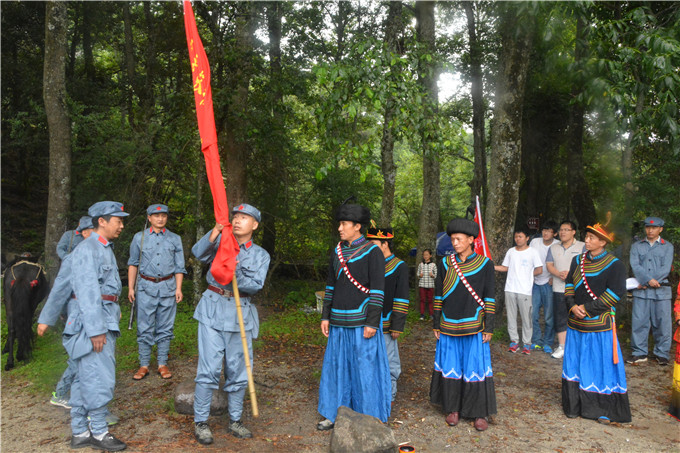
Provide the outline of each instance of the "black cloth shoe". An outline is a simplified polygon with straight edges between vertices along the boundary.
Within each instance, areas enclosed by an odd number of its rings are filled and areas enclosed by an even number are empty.
[[[323,420],[317,424],[317,430],[324,431],[330,430],[334,428],[334,423],[332,422],[328,419]]]
[[[633,364],[640,364],[646,362],[647,362],[647,356],[639,356],[633,355],[626,359],[626,363]]]
[[[85,437],[80,437],[72,436],[71,439],[70,448],[75,449],[83,448],[92,446],[91,445],[91,441],[92,437],[93,436],[89,435]]]
[[[246,428],[240,420],[238,421],[230,421],[229,426],[230,433],[234,436],[238,438],[252,438],[252,432]]]
[[[126,449],[127,445],[123,442],[119,440],[109,433],[106,433],[102,440],[97,440],[93,434],[90,438],[90,445],[92,448],[107,451],[121,451]]]
[[[669,359],[667,359],[662,357],[656,356],[655,358],[657,362],[660,366],[665,366],[669,364]]]
[[[208,445],[213,443],[213,438],[211,430],[209,426],[206,422],[196,422],[195,425],[195,438],[199,443],[204,445]]]

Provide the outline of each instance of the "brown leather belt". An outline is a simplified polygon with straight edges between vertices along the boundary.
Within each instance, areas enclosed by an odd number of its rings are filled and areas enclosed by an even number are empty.
[[[105,300],[113,302],[117,302],[118,298],[118,296],[110,295],[101,295],[102,300]],[[77,299],[75,294],[72,293],[71,297],[74,299]]]
[[[228,297],[234,297],[232,291],[230,290],[220,288],[212,285],[208,285],[208,289],[223,296]]]
[[[174,273],[167,276],[163,277],[151,277],[141,274],[139,274],[141,278],[150,281],[157,283],[168,280],[174,277]]]

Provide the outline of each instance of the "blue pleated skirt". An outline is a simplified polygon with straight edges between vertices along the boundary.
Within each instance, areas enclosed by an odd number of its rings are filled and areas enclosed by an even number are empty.
[[[389,366],[383,336],[379,330],[371,339],[363,338],[363,327],[350,328],[331,326],[323,363],[319,392],[318,412],[324,417],[334,422],[339,406],[345,406],[357,412],[373,416],[385,423],[389,419],[391,407],[391,382]]]
[[[462,417],[477,418],[495,414],[497,410],[489,343],[484,343],[481,332],[473,335],[453,336],[441,334],[436,346],[435,360],[430,389],[430,399],[432,403],[441,405],[444,413],[459,412]]]
[[[616,345],[619,362],[614,365],[613,358],[614,339],[612,331],[596,332],[582,332],[568,328],[563,362],[562,381],[562,396],[564,413],[569,416],[581,416],[587,418],[596,419],[600,417],[609,417],[612,421],[627,422],[631,421],[631,416],[627,392],[627,384],[624,365],[624,361],[618,341]]]

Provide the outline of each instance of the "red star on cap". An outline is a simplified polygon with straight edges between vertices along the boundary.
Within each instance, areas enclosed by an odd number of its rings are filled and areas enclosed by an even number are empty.
[[[155,209],[160,211],[161,209],[161,207],[159,206]]]
[[[650,223],[653,224],[654,224],[654,220],[650,220]]]
[[[238,210],[243,210],[244,208],[243,204],[242,206],[241,204],[238,208]]]
[[[121,205],[121,211],[125,210],[124,209],[124,206]]]

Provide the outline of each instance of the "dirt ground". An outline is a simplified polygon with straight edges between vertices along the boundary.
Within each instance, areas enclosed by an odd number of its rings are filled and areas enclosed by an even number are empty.
[[[661,367],[654,362],[626,368],[633,419],[632,424],[621,426],[603,426],[591,420],[565,418],[561,408],[561,362],[542,352],[534,352],[529,356],[507,353],[503,344],[492,343],[492,356],[499,413],[491,420],[489,429],[482,433],[475,431],[470,420],[463,421],[456,427],[447,427],[443,414],[427,401],[435,348],[429,322],[418,322],[410,336],[401,342],[402,375],[399,381],[399,391],[389,422],[399,443],[411,443],[418,452],[473,451],[525,452],[544,451],[564,452],[571,451],[622,452],[680,451],[680,424],[665,413],[671,392],[671,366]],[[320,417],[316,411],[319,372],[323,355],[323,347],[290,348],[280,344],[269,344],[255,351],[255,376],[260,417],[252,418],[248,404],[243,421],[254,433],[253,439],[239,440],[228,435],[225,417],[211,417],[210,422],[216,440],[212,446],[201,446],[194,441],[192,416],[175,414],[172,403],[173,390],[177,384],[195,378],[196,358],[186,361],[170,360],[175,375],[170,381],[163,381],[155,372],[140,382],[133,381],[129,372],[119,373],[114,401],[109,407],[122,421],[110,431],[128,443],[128,451],[187,452],[192,451],[251,452],[297,451],[328,452],[331,432],[319,432],[314,428]],[[2,373],[1,452],[69,452],[70,429],[68,411],[48,404],[49,395],[35,395],[28,383],[13,379],[11,373]]]

